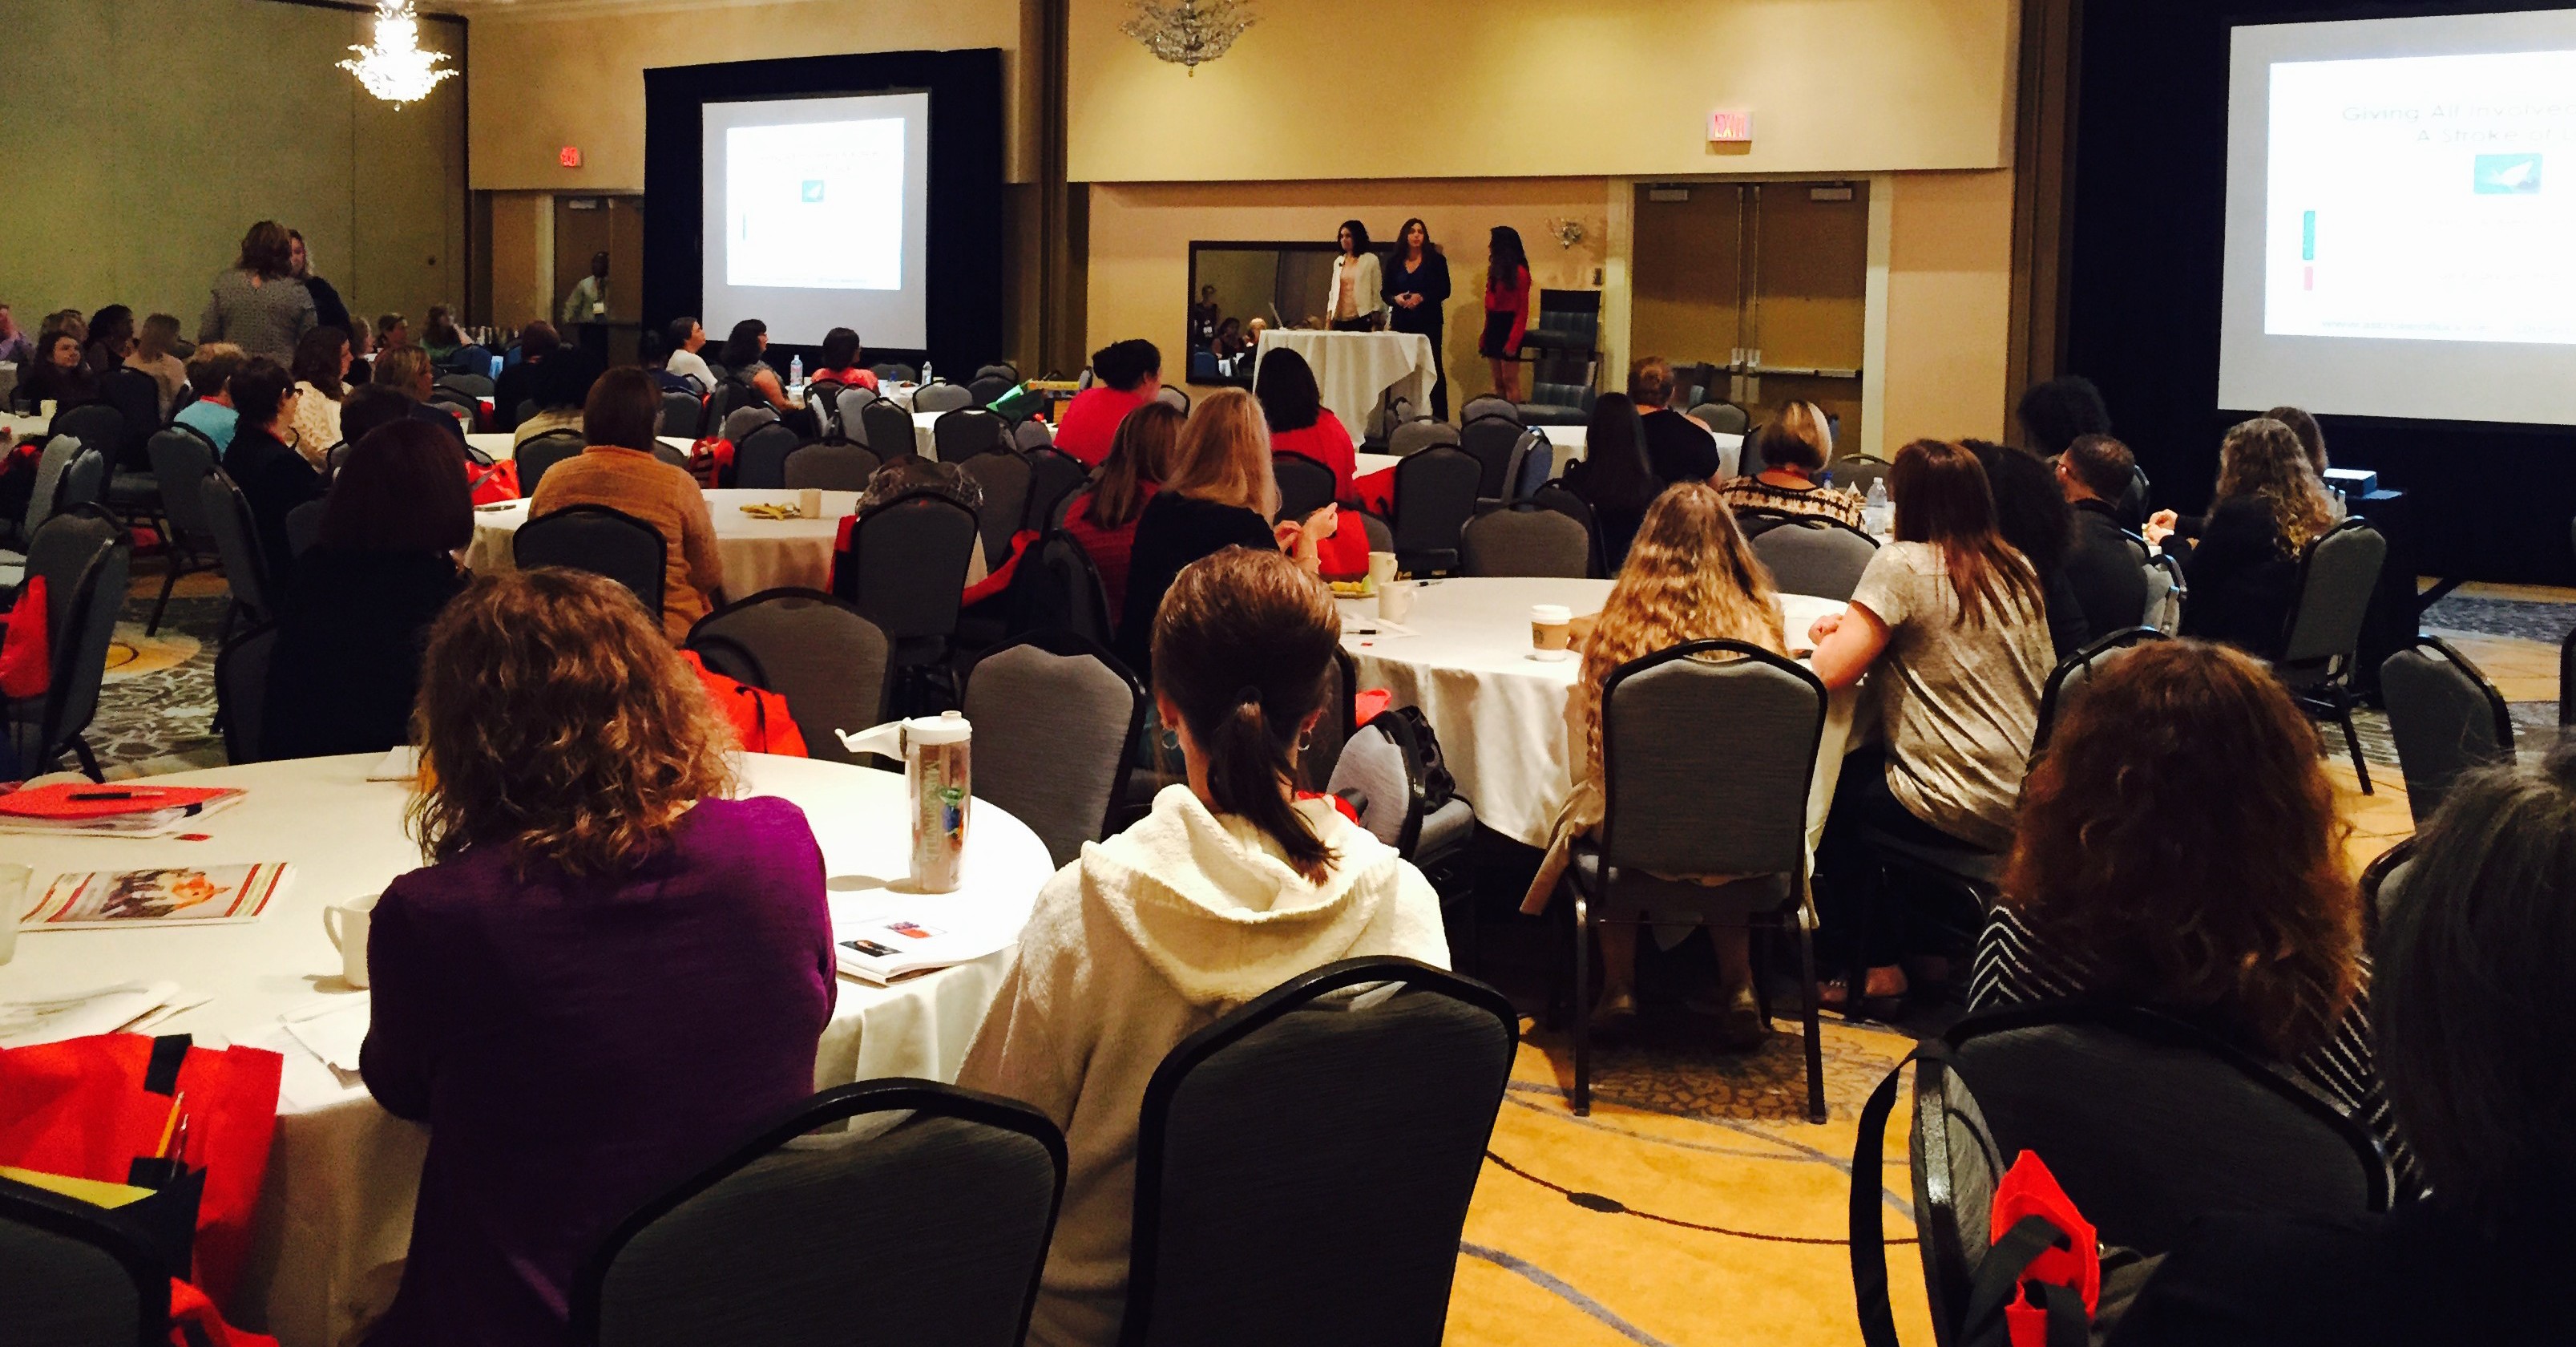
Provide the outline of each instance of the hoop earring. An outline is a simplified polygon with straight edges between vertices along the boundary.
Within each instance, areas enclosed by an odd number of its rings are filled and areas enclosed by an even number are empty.
[[[1162,748],[1169,751],[1177,751],[1180,747],[1180,740],[1177,730],[1168,728],[1161,731],[1160,738]]]
[[[1312,744],[1311,730],[1302,730],[1294,744],[1295,750],[1301,753],[1311,748]]]

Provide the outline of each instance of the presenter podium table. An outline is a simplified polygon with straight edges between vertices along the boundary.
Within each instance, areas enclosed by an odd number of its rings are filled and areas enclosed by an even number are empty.
[[[1373,332],[1340,332],[1306,329],[1273,329],[1262,332],[1255,367],[1275,349],[1296,350],[1314,370],[1324,406],[1330,409],[1356,440],[1367,434],[1368,417],[1388,391],[1410,400],[1417,409],[1426,408],[1436,375],[1430,339],[1419,333]]]

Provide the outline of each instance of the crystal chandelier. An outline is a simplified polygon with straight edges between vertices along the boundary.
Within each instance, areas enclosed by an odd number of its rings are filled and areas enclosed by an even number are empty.
[[[1147,0],[1135,0],[1135,14],[1121,30],[1139,41],[1158,59],[1184,65],[1193,77],[1196,64],[1219,59],[1258,17],[1250,0],[1180,0],[1168,5],[1159,5]]]
[[[371,95],[399,106],[426,97],[439,82],[451,77],[457,72],[439,67],[447,54],[420,48],[414,0],[376,0],[375,41],[370,45],[350,47],[356,58],[339,62],[339,67],[352,72]]]

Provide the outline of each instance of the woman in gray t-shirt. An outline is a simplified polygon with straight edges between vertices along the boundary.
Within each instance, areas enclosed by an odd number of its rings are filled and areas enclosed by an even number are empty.
[[[287,231],[274,220],[255,223],[244,237],[236,266],[216,276],[197,336],[198,343],[227,342],[240,346],[248,356],[267,356],[283,365],[291,363],[299,340],[317,324],[316,305],[304,285],[293,277],[290,240]]]
[[[1868,564],[1847,613],[1815,623],[1813,670],[1829,689],[1845,688],[1867,676],[1877,704],[1882,742],[1846,758],[1819,855],[1817,895],[1827,965],[1867,971],[1859,987],[1827,985],[1827,1003],[1880,1002],[1903,994],[1904,905],[1883,901],[1881,867],[1863,833],[1875,831],[1925,846],[2003,851],[2010,844],[2019,788],[2031,752],[2041,691],[2054,663],[2042,592],[2030,565],[1998,535],[1990,487],[1974,454],[1956,444],[1917,440],[1900,451],[1887,482],[1896,502],[1895,538]]]

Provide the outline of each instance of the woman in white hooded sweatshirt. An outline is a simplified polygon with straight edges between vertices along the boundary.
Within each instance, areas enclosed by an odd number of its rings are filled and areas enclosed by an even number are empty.
[[[1169,1049],[1222,1015],[1300,973],[1350,957],[1392,955],[1448,966],[1437,896],[1415,867],[1321,799],[1297,799],[1293,764],[1320,712],[1340,624],[1328,590],[1280,552],[1231,547],[1184,568],[1158,609],[1151,643],[1157,705],[1186,759],[1188,782],[1163,789],[1146,818],[1062,868],[1042,891],[996,1001],[968,1051],[959,1084],[1027,1101],[1064,1127],[1070,1152],[1068,1182],[1027,1341],[1035,1347],[1088,1347],[1116,1342],[1124,1310],[1141,1097]]]

